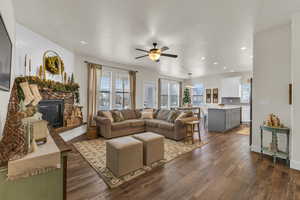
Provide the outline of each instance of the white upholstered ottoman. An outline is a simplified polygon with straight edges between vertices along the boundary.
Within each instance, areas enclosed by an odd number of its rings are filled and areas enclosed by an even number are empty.
[[[143,144],[142,142],[131,137],[122,137],[120,138],[112,139],[106,142],[106,165],[108,169],[110,169],[113,174],[118,177],[125,175],[131,172],[141,168],[143,167]]]
[[[153,163],[154,162],[164,159],[164,136],[159,135],[154,133],[148,132],[145,133],[133,135],[134,138],[139,140],[143,142],[143,151],[144,165],[149,165]]]

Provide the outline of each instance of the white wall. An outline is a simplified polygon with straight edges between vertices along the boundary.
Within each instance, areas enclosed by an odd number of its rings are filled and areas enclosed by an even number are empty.
[[[222,93],[222,81],[224,78],[233,77],[241,77],[241,83],[245,82],[250,78],[252,77],[252,72],[237,72],[235,73],[227,73],[214,75],[201,77],[197,78],[193,78],[192,80],[187,80],[185,81],[185,85],[188,84],[203,84],[203,85],[205,89],[209,89],[218,88],[219,90],[219,103],[221,103]]]
[[[50,50],[54,50],[60,55],[64,62],[65,70],[70,76],[74,71],[74,61],[75,57],[73,52],[66,49],[62,47],[42,36],[17,23],[16,26],[16,67],[15,71],[18,76],[24,75],[25,72],[24,69],[25,53],[32,59],[32,75],[37,75],[38,70],[39,66],[43,64],[43,55],[45,51]],[[58,76],[50,76],[52,75],[46,77],[49,79],[60,81],[62,77]],[[28,70],[27,73],[28,76]]]
[[[292,46],[292,55],[291,72],[291,76],[293,87],[293,103],[291,113],[292,123],[291,146],[291,166],[292,168],[300,170],[300,147],[299,143],[300,139],[300,87],[300,67],[299,69],[300,63],[300,59],[299,55],[300,49],[300,13],[293,15],[292,22],[292,38],[291,42]]]
[[[83,111],[84,119],[86,119],[87,115],[87,80],[88,77],[87,64],[83,62],[86,61],[101,64],[104,66],[111,66],[126,69],[134,70],[138,71],[137,76],[137,80],[136,103],[136,107],[138,108],[142,108],[143,106],[143,96],[144,92],[143,89],[143,85],[145,81],[154,81],[156,85],[156,92],[157,94],[157,89],[158,79],[161,78],[169,78],[171,77],[160,76],[159,73],[154,70],[148,69],[142,67],[134,66],[127,66],[125,65],[112,62],[105,61],[98,59],[92,58],[85,56],[76,55],[75,58],[75,81],[79,83],[80,87],[81,105],[83,105]],[[181,79],[170,78],[175,80],[182,81]],[[156,93],[156,97],[157,99],[157,95]]]
[[[288,86],[291,81],[291,28],[288,24],[274,27],[270,29],[255,34],[254,41],[254,58],[253,81],[253,139],[252,150],[260,152],[260,139],[259,128],[260,126],[266,118],[268,114],[273,113],[279,116],[281,120],[285,125],[290,127],[291,123],[290,111],[291,109],[288,100]],[[280,137],[279,148],[285,150],[286,141],[284,137]],[[268,146],[271,141],[270,135],[266,139],[264,145]]]
[[[15,21],[13,5],[11,0],[0,0],[0,13],[3,19],[12,42],[13,46],[12,63],[11,68],[12,66],[11,75],[11,80],[13,80],[15,76],[15,49]],[[7,109],[10,95],[10,92],[0,91],[0,138],[1,138],[4,125],[6,118]],[[11,86],[12,88],[12,84],[11,82]]]

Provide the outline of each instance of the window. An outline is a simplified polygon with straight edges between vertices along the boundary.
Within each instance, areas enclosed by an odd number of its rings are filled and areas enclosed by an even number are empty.
[[[169,107],[178,107],[179,105],[179,83],[175,82],[170,82],[169,85],[169,91],[170,89],[169,96],[170,96],[169,99],[170,97]]]
[[[130,107],[130,90],[129,77],[128,73],[116,73],[116,77],[115,92],[115,104],[114,108],[117,109],[126,109]]]
[[[246,84],[241,84],[241,103],[250,103],[250,97],[251,87],[249,83],[244,83]]]
[[[100,83],[100,93],[98,96],[98,98],[100,105],[98,105],[100,110],[109,110],[111,107],[111,99],[112,81],[112,72],[107,71],[103,71]]]
[[[156,86],[155,82],[149,81],[145,82],[144,83],[144,108],[155,108],[156,106]]]
[[[121,109],[125,109],[130,107],[130,90],[129,75],[127,72],[110,70],[104,70],[106,69],[102,70],[102,75],[100,80],[100,84],[98,96],[98,109],[100,110]]]
[[[161,92],[160,96],[161,100],[161,108],[167,108],[178,107],[179,105],[179,82],[167,80],[161,80]]]
[[[204,88],[202,84],[197,84],[193,87],[192,92],[192,104],[195,106],[199,106],[204,103]]]

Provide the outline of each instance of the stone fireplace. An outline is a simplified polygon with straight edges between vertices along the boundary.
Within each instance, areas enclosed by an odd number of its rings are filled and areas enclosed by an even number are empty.
[[[69,92],[63,92],[53,91],[52,89],[46,88],[41,88],[40,91],[41,95],[43,99],[39,104],[39,106],[42,111],[40,111],[43,115],[43,119],[47,120],[54,128],[69,127],[76,125],[80,125],[82,122],[82,118],[77,120],[76,123],[70,123],[70,119],[73,117],[74,109],[76,109],[75,103],[74,94]],[[49,113],[45,113],[48,111],[43,112],[43,109],[48,110],[50,109],[55,115],[56,116],[49,116]],[[52,122],[55,124],[51,124],[51,120],[55,121],[57,122]],[[43,107],[41,109],[41,103]]]

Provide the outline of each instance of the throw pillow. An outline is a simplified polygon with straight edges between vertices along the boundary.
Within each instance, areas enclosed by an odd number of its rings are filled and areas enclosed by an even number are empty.
[[[102,115],[107,118],[113,123],[114,121],[114,119],[111,112],[109,111],[104,111],[103,110]]]
[[[153,119],[153,112],[144,112],[146,111],[142,112],[142,119]]]
[[[151,108],[147,108],[142,111],[146,112],[153,112],[153,109]]]
[[[137,119],[141,118],[141,113],[140,109],[135,109],[135,112]]]
[[[156,118],[157,118],[158,112],[159,114],[160,109],[156,109],[155,111],[154,109],[153,117]]]
[[[159,111],[157,115],[157,119],[167,121],[170,111],[171,110],[165,110],[163,109]]]
[[[189,117],[193,117],[193,112],[191,111],[185,111],[187,112],[182,112],[177,116],[176,120],[178,120]]]
[[[124,119],[124,120],[137,119],[136,113],[135,110],[131,109],[125,109],[121,111],[122,115]]]
[[[177,111],[170,111],[167,119],[168,122],[174,123],[177,118],[179,114]]]
[[[186,115],[186,113],[185,112],[181,112],[177,117],[176,120],[179,120],[185,117]]]
[[[119,122],[124,121],[124,118],[121,112],[119,111],[112,111],[112,116],[114,120],[114,122]]]

